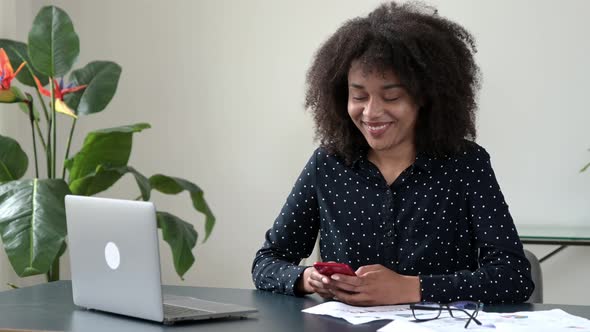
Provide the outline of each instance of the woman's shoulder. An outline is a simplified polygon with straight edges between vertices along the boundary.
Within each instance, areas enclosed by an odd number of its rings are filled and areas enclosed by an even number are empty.
[[[321,146],[317,147],[310,158],[314,160],[319,168],[326,167],[334,168],[335,167],[348,167],[343,157],[336,153],[331,151],[325,147]]]
[[[457,153],[457,157],[468,159],[476,159],[474,160],[483,159],[489,159],[490,157],[489,153],[487,152],[485,148],[473,141],[464,140],[463,144],[464,143]]]
[[[485,160],[489,159],[489,155],[485,148],[473,141],[467,140],[463,140],[462,144],[458,147],[456,151],[439,156],[433,156],[428,154],[424,154],[424,156],[431,160],[445,164],[451,162],[449,163],[463,162],[471,160]]]
[[[464,141],[461,147],[457,152],[450,156],[449,161],[463,165],[469,168],[472,167],[483,167],[490,164],[490,156],[486,149],[474,141],[464,140]]]
[[[318,161],[322,160],[325,161],[329,160],[334,162],[343,163],[344,159],[339,155],[338,154],[331,151],[327,148],[323,146],[318,146],[314,152],[315,157]]]
[[[485,148],[474,142],[468,140],[464,140],[462,145],[455,152],[449,153],[443,156],[432,156],[428,158],[435,164],[440,164],[441,166],[448,165],[467,165],[465,166],[480,164],[489,162],[490,157],[488,153]]]

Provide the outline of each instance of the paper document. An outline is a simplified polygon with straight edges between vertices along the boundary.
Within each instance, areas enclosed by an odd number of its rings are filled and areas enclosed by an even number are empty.
[[[590,331],[590,320],[580,317],[572,315],[560,309],[552,309],[554,310],[505,313],[495,313],[479,312],[477,319],[483,324],[480,326],[471,321],[467,331],[464,327],[466,321],[448,317],[444,319],[438,319],[422,322],[397,320],[386,325],[377,331],[381,332],[395,332],[399,331],[410,332],[446,332],[487,331],[502,332],[506,331],[515,332],[528,332],[533,331],[537,332],[582,331]]]
[[[409,310],[409,305],[395,305],[383,306],[361,307],[352,306],[336,301],[331,301],[306,309],[302,310],[302,312],[313,314],[324,315],[345,319],[347,321],[352,324],[361,324],[377,320],[388,319],[407,319],[407,314],[411,315],[411,310]]]
[[[448,311],[443,310],[439,318],[433,320],[418,322],[414,319],[412,312],[408,305],[398,305],[363,307],[352,306],[336,301],[331,301],[303,310],[306,313],[324,315],[341,318],[355,325],[383,319],[394,321],[381,328],[378,332],[394,332],[398,331],[411,332],[466,332],[464,327],[467,320],[450,317]],[[531,331],[539,332],[580,331],[590,331],[590,320],[585,318],[572,315],[560,309],[540,311],[526,311],[510,313],[491,313],[480,311],[476,317],[483,325],[478,325],[473,321],[469,324],[468,331],[520,332]]]

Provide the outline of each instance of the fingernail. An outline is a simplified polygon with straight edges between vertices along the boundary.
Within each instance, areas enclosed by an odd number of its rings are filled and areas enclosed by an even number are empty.
[[[333,275],[330,277],[334,280],[340,280],[340,277],[337,275]]]
[[[323,279],[322,277],[322,282],[324,283],[328,283],[328,279],[324,277]]]

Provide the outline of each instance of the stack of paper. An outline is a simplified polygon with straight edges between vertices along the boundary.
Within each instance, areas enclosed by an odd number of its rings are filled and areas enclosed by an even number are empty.
[[[421,322],[416,322],[408,305],[381,306],[369,307],[357,307],[348,305],[335,301],[331,301],[303,310],[303,312],[312,314],[327,315],[344,319],[352,324],[361,324],[377,320],[389,319],[394,321],[377,331],[382,332],[388,332],[401,331],[410,332],[457,331],[466,332],[464,327],[466,320],[451,318],[447,311],[443,311],[439,319]],[[480,326],[471,321],[468,331],[494,330],[500,332],[506,331],[515,332],[526,331],[545,332],[568,331],[590,331],[590,320],[570,314],[560,309],[542,311],[533,311],[509,313],[495,313],[479,312],[477,319],[483,324]]]
[[[409,312],[410,316],[412,315],[408,305],[375,306],[371,307],[360,307],[352,306],[336,301],[330,301],[301,311],[312,314],[325,315],[344,319],[352,324],[361,324],[377,320],[388,319],[398,319]]]

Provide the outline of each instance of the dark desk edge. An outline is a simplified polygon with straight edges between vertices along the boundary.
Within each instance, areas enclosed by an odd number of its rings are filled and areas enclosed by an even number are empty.
[[[534,244],[557,245],[564,245],[573,246],[577,245],[582,246],[590,246],[590,239],[584,239],[562,238],[540,237],[521,237],[521,242],[524,244]]]

